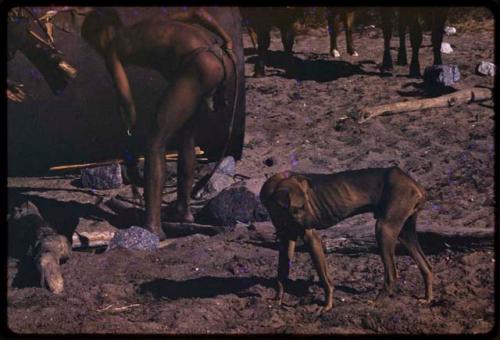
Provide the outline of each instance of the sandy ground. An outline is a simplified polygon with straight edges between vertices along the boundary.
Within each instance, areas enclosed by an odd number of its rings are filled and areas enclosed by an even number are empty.
[[[308,255],[301,246],[293,265],[291,290],[282,306],[277,306],[273,300],[277,261],[277,252],[272,224],[265,222],[249,227],[241,224],[226,233],[211,237],[196,235],[180,238],[170,245],[152,253],[119,249],[107,252],[76,250],[62,268],[66,290],[58,297],[37,286],[15,284],[20,262],[13,256],[8,258],[7,326],[16,333],[304,333],[348,334],[361,333],[487,333],[494,326],[494,252],[491,246],[478,245],[466,238],[431,244],[424,237],[421,242],[434,268],[435,300],[429,304],[420,304],[417,299],[423,296],[423,283],[417,267],[405,252],[398,251],[397,264],[400,274],[394,297],[380,305],[369,304],[383,284],[383,266],[375,247],[367,246],[336,246],[326,255],[335,286],[333,311],[319,315],[315,313],[324,296]],[[252,79],[254,56],[248,36],[244,36],[247,53],[247,129],[243,160],[237,164],[237,172],[250,177],[261,177],[288,169],[307,172],[332,172],[350,169],[397,165],[419,182],[428,191],[429,201],[419,218],[418,229],[437,231],[459,229],[491,231],[494,227],[494,111],[490,102],[379,117],[360,125],[349,118],[349,114],[364,107],[424,97],[419,88],[421,80],[407,78],[408,67],[396,66],[392,77],[380,77],[378,68],[382,55],[381,31],[353,35],[360,57],[346,56],[344,37],[340,36],[341,60],[329,58],[327,30],[317,29],[298,37],[294,49],[304,71],[299,80],[289,79],[282,67],[280,52],[272,53],[267,78]],[[75,173],[33,178],[8,177],[9,203],[28,198],[38,205],[45,218],[58,227],[68,228],[125,224],[95,213],[96,202],[120,194],[130,197],[130,188],[102,191],[79,188]],[[444,62],[457,64],[463,76],[458,88],[493,85],[493,78],[475,75],[475,66],[482,60],[492,61],[494,48],[493,30],[466,32],[444,38],[454,47],[454,53],[444,56]],[[343,237],[354,240],[362,233],[373,243],[374,220],[371,215],[361,215],[320,233],[326,242]],[[424,67],[432,62],[430,37],[427,33],[421,53],[421,63]],[[272,34],[271,51],[282,51],[277,31]],[[274,159],[271,167],[262,162],[269,158]]]

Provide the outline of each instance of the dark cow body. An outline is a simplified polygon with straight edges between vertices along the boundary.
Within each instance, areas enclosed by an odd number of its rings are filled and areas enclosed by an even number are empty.
[[[40,81],[39,73],[33,73],[26,59],[16,55],[8,65],[8,76],[25,84],[26,92],[35,94],[22,103],[8,104],[8,168],[11,175],[44,173],[49,166],[64,164],[93,162],[121,158],[126,148],[134,148],[137,153],[143,153],[145,137],[153,115],[158,105],[158,100],[165,91],[166,83],[158,72],[136,67],[127,70],[136,102],[138,114],[138,124],[131,144],[124,130],[116,102],[111,81],[104,68],[104,64],[90,48],[77,34],[69,34],[56,30],[54,35],[57,46],[64,54],[69,62],[78,66],[81,72],[66,89],[63,96],[54,98],[50,92],[50,88]],[[241,17],[237,7],[207,7],[206,9],[233,38],[233,51],[237,58],[238,86],[237,109],[228,154],[240,159],[242,151],[245,119],[244,59],[241,31]],[[207,114],[200,114],[203,118],[195,133],[196,142],[211,160],[218,159],[227,139],[229,122],[231,115],[234,90],[234,85],[229,81],[225,88],[227,101],[224,111]],[[185,9],[178,7],[119,7],[118,11],[125,24],[130,25],[147,18],[170,16]],[[62,15],[55,18],[59,25],[67,27],[74,23],[71,13],[67,13],[67,19]],[[178,137],[166,146],[171,149],[177,145]],[[44,7],[39,11],[46,11],[52,8]],[[83,20],[78,16],[77,25]],[[76,27],[74,31],[79,32],[80,28]]]
[[[280,31],[285,54],[289,64],[287,69],[293,70],[293,62],[291,57],[293,52],[293,46],[296,33],[295,26],[300,19],[304,18],[306,9],[298,7],[242,7],[241,10],[244,24],[247,26],[252,42],[256,45],[258,58],[255,64],[254,73],[254,77],[261,77],[265,75],[265,68],[268,50],[270,45],[270,32],[272,27],[278,27]],[[357,56],[352,37],[352,31],[354,19],[354,9],[346,7],[339,8],[327,7],[326,14],[329,28],[330,44],[330,54],[334,57],[339,57],[340,53],[337,46],[337,37],[340,30],[339,23],[341,20],[345,25],[347,51],[349,55]]]
[[[18,7],[10,10],[7,17],[8,46],[7,51],[8,61],[12,60],[18,51],[22,53],[41,73],[52,91],[54,95],[59,95],[65,89],[68,84],[68,79],[76,77],[76,71],[64,61],[61,54],[48,42],[44,43],[31,34],[36,33],[43,39],[44,34],[40,27],[36,31],[37,24],[34,22],[38,19],[28,8]]]
[[[412,50],[412,56],[409,71],[410,77],[420,77],[421,73],[420,68],[419,55],[419,51],[422,41],[422,27],[420,21],[423,18],[428,20],[431,24],[432,36],[432,43],[434,58],[434,65],[438,65],[442,64],[441,51],[441,44],[443,40],[444,28],[448,9],[436,7],[428,8],[421,8],[403,7],[398,9],[398,27],[400,44],[397,61],[397,65],[407,65],[406,45],[405,41],[406,37],[406,31],[409,31]],[[395,11],[394,8],[386,7],[381,9],[381,15],[384,40],[384,52],[382,66],[382,72],[390,71],[393,67],[392,57],[390,51],[390,41],[392,36],[393,20]]]

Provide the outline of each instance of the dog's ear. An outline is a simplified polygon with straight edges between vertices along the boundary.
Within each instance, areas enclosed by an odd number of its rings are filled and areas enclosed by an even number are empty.
[[[279,189],[274,193],[274,197],[277,204],[282,207],[286,209],[288,209],[290,206],[290,198],[289,191],[286,189]]]
[[[312,187],[312,183],[310,179],[310,178],[307,177],[302,175],[296,175],[295,177],[301,187],[304,192],[306,192],[308,188]]]

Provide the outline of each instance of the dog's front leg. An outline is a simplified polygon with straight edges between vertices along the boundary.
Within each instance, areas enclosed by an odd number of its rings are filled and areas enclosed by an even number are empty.
[[[324,289],[325,295],[325,303],[324,307],[319,312],[325,312],[330,310],[333,306],[333,286],[332,281],[328,274],[328,270],[322,245],[320,238],[314,229],[305,229],[304,240],[308,246],[311,257],[313,261],[314,266],[317,271],[322,285]]]
[[[277,293],[275,299],[278,300],[278,304],[282,304],[285,288],[286,284],[287,285],[292,261],[294,256],[295,248],[296,244],[296,240],[284,238],[281,238],[279,245],[279,257],[278,270]]]

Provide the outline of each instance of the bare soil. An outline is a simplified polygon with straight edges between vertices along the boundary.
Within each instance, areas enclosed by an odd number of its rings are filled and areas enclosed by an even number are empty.
[[[303,333],[307,334],[438,333],[488,333],[497,319],[494,309],[494,252],[491,246],[465,237],[434,241],[421,235],[421,243],[434,269],[435,300],[429,304],[418,303],[424,292],[422,279],[416,265],[406,253],[398,250],[397,263],[400,275],[394,297],[380,305],[370,304],[383,283],[383,266],[374,244],[372,215],[361,215],[321,232],[326,243],[341,240],[328,251],[327,259],[334,281],[334,310],[317,316],[316,311],[323,300],[322,291],[308,255],[301,245],[292,269],[292,288],[281,307],[272,301],[278,261],[273,226],[268,222],[247,226],[240,224],[225,233],[210,237],[197,234],[180,238],[167,247],[151,252],[117,249],[110,251],[75,251],[62,268],[65,284],[65,291],[57,296],[35,285],[15,284],[20,261],[12,255],[8,260],[7,320],[9,329],[17,333],[150,333],[169,334],[192,333]],[[423,80],[407,78],[408,66],[396,66],[392,76],[382,78],[377,70],[382,58],[383,41],[380,30],[358,32],[354,37],[360,57],[347,57],[343,34],[338,41],[343,58],[334,61],[328,54],[328,37],[325,29],[315,29],[297,38],[294,50],[304,69],[299,80],[289,78],[283,69],[282,48],[278,33],[273,30],[270,63],[266,78],[252,78],[254,58],[249,37],[244,36],[247,53],[247,124],[243,159],[237,164],[237,172],[250,177],[261,177],[289,169],[307,172],[332,172],[359,168],[398,165],[426,188],[430,199],[419,218],[418,230],[494,230],[494,110],[491,102],[378,117],[359,125],[349,115],[364,107],[425,97],[420,86]],[[71,173],[32,178],[8,177],[9,201],[29,199],[38,205],[45,218],[60,228],[108,225],[120,227],[132,221],[121,222],[94,211],[98,200],[119,194],[131,196],[130,187],[106,191],[83,189],[78,186],[77,175]],[[454,47],[454,53],[444,56],[444,62],[458,65],[463,76],[457,88],[493,85],[493,78],[475,75],[475,67],[481,60],[494,61],[494,38],[492,27],[476,32],[462,32],[444,39]],[[430,35],[425,34],[420,63],[425,67],[432,63]],[[262,163],[269,157],[274,161],[272,167]],[[171,201],[174,196],[170,193],[164,200]],[[360,233],[366,237],[358,242]]]

